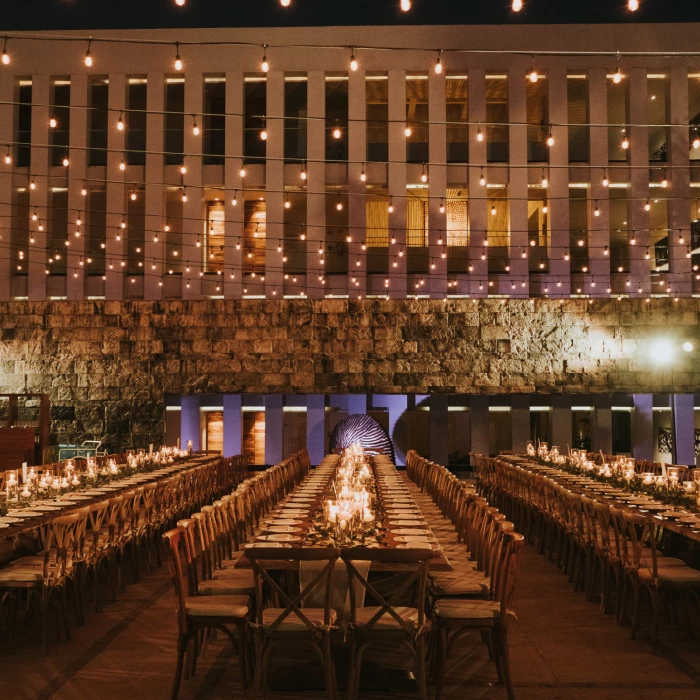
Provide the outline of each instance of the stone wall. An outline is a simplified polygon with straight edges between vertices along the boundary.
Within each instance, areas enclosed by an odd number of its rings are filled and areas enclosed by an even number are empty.
[[[699,299],[595,301],[592,305],[585,300],[479,300],[260,300],[31,302],[21,301],[0,303],[0,392],[31,391],[51,394],[52,442],[77,441],[97,435],[108,435],[112,448],[161,442],[163,428],[163,398],[165,393],[432,393],[584,393],[694,391],[700,386],[700,368],[696,352],[679,354],[672,370],[655,367],[648,357],[649,340],[660,335],[700,345],[698,327]]]

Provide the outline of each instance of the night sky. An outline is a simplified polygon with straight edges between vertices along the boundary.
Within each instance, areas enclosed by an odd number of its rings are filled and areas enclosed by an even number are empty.
[[[176,7],[174,0],[4,0],[0,20],[0,31],[123,28],[151,28],[338,25],[431,24],[601,23],[606,22],[700,22],[700,0],[640,0],[640,9],[632,14],[626,8],[626,0],[525,0],[525,9],[517,14],[511,13],[511,0],[413,0],[413,7],[407,14],[399,10],[399,0],[291,0],[291,8],[282,8],[278,0],[186,0],[186,7]]]

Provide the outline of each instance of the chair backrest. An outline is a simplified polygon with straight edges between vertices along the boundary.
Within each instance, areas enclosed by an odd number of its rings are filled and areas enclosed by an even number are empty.
[[[177,615],[178,613],[178,627],[180,634],[185,634],[187,629],[186,612],[186,604],[187,590],[183,573],[183,567],[180,552],[181,546],[184,550],[185,531],[181,526],[174,529],[170,530],[163,535],[163,540],[168,549],[170,556],[168,562],[174,589],[178,604]]]
[[[432,549],[374,549],[361,547],[342,550],[341,556],[348,569],[350,600],[350,623],[355,623],[357,616],[357,599],[355,582],[359,584],[378,606],[378,610],[362,627],[363,635],[376,629],[377,624],[384,615],[389,615],[406,634],[410,635],[425,625],[425,610],[428,566],[433,556]],[[395,586],[389,594],[382,594],[362,575],[354,561],[380,562],[407,565],[409,569],[402,582]],[[407,593],[411,596],[413,607],[417,609],[417,621],[413,622],[404,619],[396,608]]]
[[[323,593],[324,627],[329,629],[331,622],[331,598],[334,567],[340,553],[336,548],[289,548],[251,547],[246,550],[245,555],[250,562],[255,576],[256,590],[256,622],[261,625],[264,605],[263,584],[269,587],[281,606],[286,606],[277,618],[266,626],[267,633],[274,633],[288,616],[293,614],[314,634],[320,630],[304,613],[304,602],[321,587]],[[321,561],[326,563],[306,585],[300,585],[298,594],[287,593],[267,571],[265,563],[281,559],[294,562],[301,567],[302,562]]]
[[[524,536],[516,532],[508,532],[504,535],[501,555],[496,582],[494,588],[494,596],[501,606],[501,620],[503,627],[507,625],[515,593],[516,582],[519,569],[521,552],[525,543]]]

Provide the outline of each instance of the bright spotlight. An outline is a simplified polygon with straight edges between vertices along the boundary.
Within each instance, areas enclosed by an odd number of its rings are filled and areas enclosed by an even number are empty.
[[[691,342],[687,341],[685,342],[684,342],[682,347],[685,352],[692,352],[693,348],[693,344]]]
[[[669,339],[656,339],[651,342],[649,350],[650,356],[653,361],[658,364],[669,364],[673,362],[675,355],[675,350],[674,345]]]

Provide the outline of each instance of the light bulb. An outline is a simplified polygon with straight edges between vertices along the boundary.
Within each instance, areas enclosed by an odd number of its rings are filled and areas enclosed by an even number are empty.
[[[261,140],[266,141],[268,137],[267,131],[264,128],[260,133],[260,138]]]
[[[196,121],[196,118],[193,117],[193,126],[192,130],[194,136],[198,136],[200,134],[200,130]]]
[[[62,163],[64,167],[68,167],[69,163],[69,160],[67,156],[64,156]]]
[[[306,180],[307,178],[307,174],[305,168],[306,167],[302,165],[300,176],[302,180]]]
[[[663,188],[667,188],[668,186],[668,181],[666,177],[664,177],[661,183],[661,185]]]
[[[627,137],[625,137],[622,142],[621,145],[622,149],[627,150],[629,147],[629,141]]]
[[[648,198],[644,206],[644,210],[648,212],[651,208],[650,200]]]
[[[491,215],[494,216],[496,215],[497,211],[495,205],[492,205],[491,211]]]
[[[52,128],[56,128],[57,126],[57,121],[55,117],[51,117],[49,122],[49,126]]]
[[[604,173],[604,175],[602,183],[603,187],[608,187],[609,185],[609,180],[606,173]]]
[[[87,194],[87,190],[85,186],[84,185],[81,191],[81,194],[84,198]]]
[[[343,205],[342,202],[339,201],[336,206],[336,208],[339,212],[340,211],[343,209]]]
[[[438,54],[438,55],[434,69],[435,73],[439,75],[443,72],[443,67],[441,61],[441,50]]]
[[[291,207],[291,203],[289,199],[286,199],[284,203],[284,207],[287,209],[290,209]]]
[[[367,178],[366,175],[364,168],[363,168],[360,176],[360,180],[363,182],[365,182]]]
[[[639,1],[637,0],[629,0],[628,3],[628,9],[633,12],[639,9]]]
[[[534,67],[532,67],[528,76],[531,83],[536,83],[538,79],[538,75]]]
[[[340,128],[336,126],[333,131],[333,137],[336,139],[340,139],[341,137],[341,132]]]
[[[522,10],[523,4],[522,0],[513,0],[512,5],[512,9],[514,12],[518,12]]]
[[[246,171],[244,167],[242,167],[239,172],[240,177],[243,178],[246,176]]]
[[[410,137],[412,132],[410,126],[406,125],[405,130],[405,135],[406,137]]]
[[[354,52],[352,52],[351,55],[350,63],[350,67],[353,72],[358,70],[358,63],[355,57]]]
[[[134,192],[132,192],[131,195],[131,199],[132,201],[136,201],[137,197],[137,194]]]
[[[290,5],[291,0],[280,0],[282,6],[285,7],[289,7]]]
[[[178,53],[175,58],[174,67],[176,71],[182,71],[183,69],[183,63]]]
[[[547,214],[548,212],[548,208],[547,204],[544,204],[542,210],[544,214]],[[533,243],[534,245],[534,240]]]
[[[180,171],[182,175],[186,174],[187,173],[187,169],[184,163],[183,163],[180,168]]]
[[[479,182],[481,186],[485,186],[486,184],[486,179],[482,171]]]
[[[613,81],[616,85],[620,83],[622,79],[622,75],[619,66],[616,69],[616,71],[613,76]]]
[[[598,204],[596,203],[595,207],[594,214],[595,217],[599,217],[600,215]]]
[[[545,188],[548,186],[548,180],[545,174],[543,172],[542,176],[541,185],[544,189]]]
[[[7,36],[4,40],[4,44],[2,54],[2,62],[5,66],[10,64],[10,57],[7,51],[7,40],[8,42]]]
[[[484,138],[483,134],[480,128],[480,126],[477,130],[476,138],[478,142],[482,142]]]
[[[394,209],[393,202],[391,198],[389,203],[388,210],[389,214],[393,213]]]
[[[700,137],[696,136],[695,137],[692,143],[694,149],[696,149],[700,148]]]
[[[551,128],[550,129],[549,134],[547,140],[547,144],[550,148],[551,147],[553,146],[555,141],[552,133]]]
[[[119,169],[124,172],[126,168],[126,164],[123,158],[119,165]]]
[[[121,111],[120,114],[117,124],[117,128],[119,131],[123,131],[124,129],[123,113]]]
[[[410,10],[411,8],[411,0],[401,0],[400,3],[400,7],[402,11],[406,12]]]
[[[90,46],[91,48],[91,39],[89,39],[88,44],[87,50],[85,55],[84,62],[86,67],[92,67],[93,63],[93,59],[91,53]]]
[[[265,53],[266,47],[266,45],[263,45],[264,54],[262,60],[261,64],[261,68],[262,72],[267,73],[269,70],[269,64]]]
[[[180,6],[184,6],[185,2],[185,0],[175,0],[176,4],[176,5]]]
[[[12,159],[8,147],[8,151],[5,157],[5,163],[6,165],[10,165],[12,163]]]

